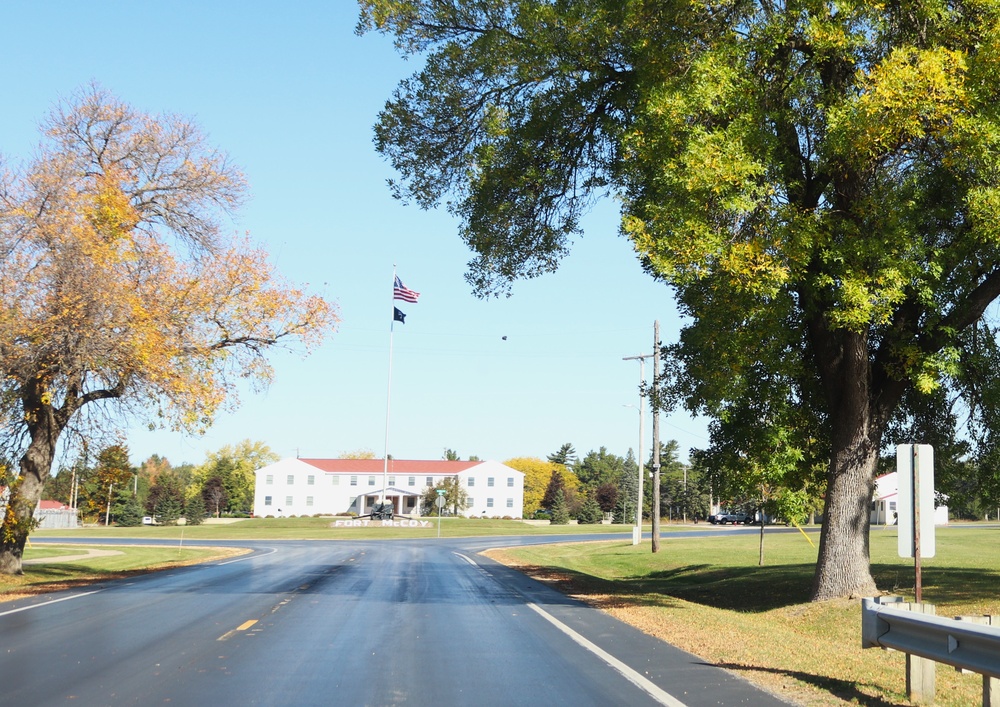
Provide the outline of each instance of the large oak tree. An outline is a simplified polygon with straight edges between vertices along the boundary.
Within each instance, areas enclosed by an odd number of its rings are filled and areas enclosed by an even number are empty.
[[[224,154],[210,147],[195,124],[175,116],[150,116],[130,107],[97,86],[58,106],[43,124],[43,138],[34,158],[17,168],[0,165],[0,418],[4,456],[12,462],[0,484],[8,489],[0,529],[0,572],[20,572],[23,549],[57,449],[67,430],[106,429],[123,415],[148,417],[151,423],[197,431],[205,428],[224,405],[235,402],[236,385],[241,378],[264,384],[272,373],[265,355],[270,348],[287,343],[315,345],[337,320],[330,305],[283,282],[261,250],[224,232],[224,217],[243,200],[245,179]]]
[[[425,59],[424,67],[400,85],[378,119],[375,142],[403,177],[394,190],[426,208],[445,200],[461,221],[461,236],[475,253],[467,278],[484,295],[507,292],[512,280],[553,270],[577,233],[579,217],[595,198],[612,193],[622,200],[622,228],[648,271],[670,283],[689,322],[669,352],[671,369],[664,397],[717,417],[720,438],[770,438],[777,434],[799,445],[804,465],[821,453],[828,461],[824,521],[813,598],[874,593],[868,555],[868,510],[879,452],[887,443],[887,426],[921,408],[921,394],[947,401],[962,393],[974,429],[991,449],[997,384],[994,327],[984,316],[1000,292],[1000,26],[1000,4],[994,0],[797,1],[581,0],[361,0],[360,30],[392,34],[400,51]]]

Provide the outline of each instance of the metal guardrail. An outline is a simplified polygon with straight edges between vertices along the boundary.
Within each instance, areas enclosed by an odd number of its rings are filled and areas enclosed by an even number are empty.
[[[983,625],[893,608],[889,605],[882,605],[872,599],[862,599],[862,648],[878,647],[889,648],[995,678],[1000,678],[1000,627]]]
[[[952,666],[962,672],[973,672],[983,675],[982,704],[986,707],[1000,707],[1000,626],[997,617],[960,617],[950,619],[934,616],[934,605],[904,604],[897,598],[862,599],[862,648],[880,647],[905,652],[907,660],[907,692],[910,699],[920,703],[933,702],[935,689],[934,664],[940,663]]]

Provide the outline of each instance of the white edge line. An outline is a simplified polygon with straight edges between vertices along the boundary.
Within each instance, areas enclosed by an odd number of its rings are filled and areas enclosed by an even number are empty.
[[[273,554],[277,552],[277,548],[269,548],[270,552],[259,554],[251,554],[235,559],[217,563],[217,566],[222,566],[239,562],[242,562],[251,559],[255,559]]]
[[[76,599],[101,592],[104,589],[99,589],[51,600],[37,604],[9,610],[4,612],[0,612],[0,617],[25,611],[69,600]]]
[[[626,664],[605,651],[533,603],[526,602],[527,606],[570,638],[579,645],[592,653],[623,675],[626,679],[644,691],[661,704],[667,707],[686,707],[686,705]],[[479,564],[470,558],[458,552],[453,553],[475,567],[480,568]]]
[[[670,707],[686,707],[684,704],[633,669],[555,618],[533,603],[528,602],[527,606],[572,639],[576,643],[594,654],[616,670],[632,683],[647,693],[661,704]]]

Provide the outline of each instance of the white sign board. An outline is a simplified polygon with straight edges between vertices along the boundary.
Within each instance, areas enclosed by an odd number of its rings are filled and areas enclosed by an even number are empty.
[[[919,533],[921,558],[931,558],[935,554],[933,446],[927,445],[897,445],[897,501],[898,553],[900,557],[915,557],[916,533]],[[915,514],[919,519],[919,526],[914,521]]]

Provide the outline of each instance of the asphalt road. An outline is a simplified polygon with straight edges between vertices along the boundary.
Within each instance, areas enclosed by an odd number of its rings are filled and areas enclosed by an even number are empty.
[[[784,703],[741,680],[477,554],[484,547],[524,543],[515,537],[459,540],[253,543],[253,555],[0,605],[0,705],[302,705],[631,705],[780,705]]]

